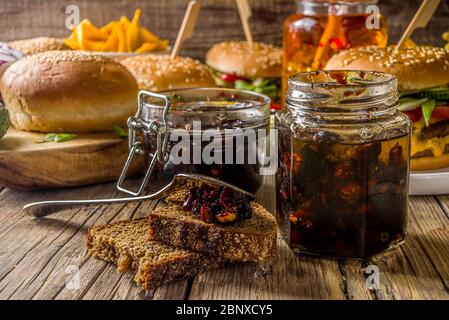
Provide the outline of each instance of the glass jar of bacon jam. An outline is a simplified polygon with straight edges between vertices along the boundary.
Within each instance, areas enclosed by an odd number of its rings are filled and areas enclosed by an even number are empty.
[[[168,99],[165,107],[160,99],[151,99],[155,94],[149,93],[148,99],[142,103],[137,116],[133,121],[137,121],[141,130],[141,138],[142,154],[148,157],[147,163],[151,163],[151,159],[157,156],[157,151],[160,146],[158,136],[165,137],[167,128],[170,136],[167,141],[166,159],[162,161],[157,161],[151,171],[148,186],[152,191],[159,190],[170,182],[177,173],[193,173],[205,175],[220,179],[238,186],[251,193],[255,193],[261,185],[262,180],[261,171],[265,164],[265,149],[269,133],[270,99],[264,95],[231,89],[200,88],[196,89],[177,90],[164,92],[161,96]],[[166,121],[167,126],[160,124]],[[164,116],[167,120],[161,121]],[[149,130],[154,127],[158,130]],[[139,95],[146,96],[144,92]]]
[[[285,96],[289,76],[302,72],[323,69],[330,57],[341,50],[361,46],[374,45],[385,47],[388,41],[388,30],[384,19],[376,6],[377,0],[297,0],[297,13],[288,17],[284,24],[283,43],[283,96]]]
[[[290,77],[287,98],[287,108],[276,113],[276,126],[279,130],[279,163],[276,178],[277,215],[281,230],[294,251],[348,258],[365,258],[403,243],[406,235],[411,125],[407,117],[397,110],[398,93],[396,88],[397,82],[394,76],[376,72],[344,71],[315,71]]]

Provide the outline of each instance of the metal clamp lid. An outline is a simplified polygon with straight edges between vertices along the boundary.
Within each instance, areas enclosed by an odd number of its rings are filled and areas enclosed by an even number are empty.
[[[144,192],[150,178],[156,162],[158,162],[162,164],[168,161],[169,155],[167,152],[170,133],[170,127],[167,118],[171,102],[170,97],[163,95],[143,90],[141,90],[138,95],[138,110],[135,116],[128,119],[129,135],[129,154],[123,169],[117,183],[117,188],[118,190],[133,196],[139,196]],[[123,186],[128,171],[136,155],[144,155],[145,153],[142,147],[142,143],[136,139],[139,131],[156,134],[157,138],[157,147],[156,152],[149,161],[149,165],[142,182],[138,190],[134,191],[127,189]],[[162,100],[164,103],[164,108],[161,119],[157,119],[150,122],[143,121],[141,117],[144,105],[148,98],[152,98]]]

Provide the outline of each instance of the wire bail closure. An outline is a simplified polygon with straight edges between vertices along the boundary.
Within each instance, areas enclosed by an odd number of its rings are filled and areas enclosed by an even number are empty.
[[[128,118],[129,138],[129,154],[117,183],[117,189],[122,192],[126,193],[133,196],[140,196],[145,190],[157,161],[162,164],[168,161],[169,155],[167,151],[170,132],[170,127],[167,118],[171,102],[170,97],[144,90],[140,90],[138,96],[138,110],[135,116]],[[138,139],[139,132],[152,133],[157,135],[157,147],[156,152],[149,160],[149,165],[142,182],[138,190],[134,191],[125,188],[123,185],[130,167],[135,157],[145,155],[145,151],[142,146],[142,143]],[[164,101],[164,108],[161,119],[156,119],[146,123],[141,117],[145,103],[151,98]]]

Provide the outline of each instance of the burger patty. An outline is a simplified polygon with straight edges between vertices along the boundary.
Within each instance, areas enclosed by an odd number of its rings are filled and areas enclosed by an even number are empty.
[[[432,150],[424,150],[426,151],[419,152],[412,156],[412,160],[413,159],[428,157],[432,157],[433,155],[433,154]],[[449,154],[449,145],[446,145],[445,147],[444,154]]]
[[[418,139],[422,141],[430,139],[437,137],[443,137],[449,135],[449,120],[445,120],[443,121],[437,122],[433,124],[428,127],[423,128],[420,133]]]
[[[449,120],[445,120],[433,124],[428,127],[423,128],[419,134],[418,140],[423,141],[434,138],[439,138],[444,137],[449,135]],[[412,156],[412,159],[414,159],[426,157],[430,157],[434,156],[433,151],[429,149],[430,150],[425,150],[417,153]],[[449,154],[449,145],[446,145],[443,154]]]

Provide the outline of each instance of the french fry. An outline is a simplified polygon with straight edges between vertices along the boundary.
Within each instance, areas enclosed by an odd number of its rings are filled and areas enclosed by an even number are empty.
[[[111,34],[113,32],[114,28],[117,24],[117,22],[115,21],[113,21],[104,26],[100,28],[101,31],[107,33],[107,34]]]
[[[104,44],[100,51],[111,52],[118,51],[119,49],[119,40],[117,30],[114,28],[111,33],[108,40]]]
[[[147,42],[143,43],[141,47],[140,47],[134,52],[140,54],[155,51],[153,50],[157,49],[158,45],[154,43],[150,43]]]
[[[89,51],[101,51],[104,45],[104,42],[102,41],[96,41],[87,39],[83,39],[82,50]]]
[[[157,50],[166,50],[169,44],[168,40],[160,40],[158,44]]]
[[[139,22],[141,14],[141,10],[137,9],[134,16],[132,21],[128,29],[127,30],[127,46],[129,51],[134,51],[138,48],[139,44],[138,42],[139,40]]]
[[[147,29],[148,28],[143,27],[141,28],[140,29],[140,38],[141,38],[143,42],[154,43],[156,43],[160,41],[161,40]]]
[[[443,40],[447,41],[448,43],[449,41],[449,31],[442,34],[444,35],[442,36]]]
[[[131,22],[126,16],[122,16],[119,21],[113,21],[100,28],[96,27],[92,22],[87,19],[82,20],[79,25],[74,28],[70,36],[64,39],[64,43],[70,48],[74,50],[97,51],[124,52],[128,52],[143,53],[166,49],[168,45],[168,40],[162,40],[147,29],[140,26],[140,21],[142,13],[141,9],[136,9]]]

